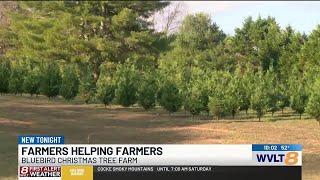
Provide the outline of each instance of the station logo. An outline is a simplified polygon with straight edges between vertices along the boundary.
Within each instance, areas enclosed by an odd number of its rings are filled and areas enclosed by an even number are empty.
[[[290,166],[297,165],[299,161],[299,153],[297,152],[279,152],[281,153],[275,152],[264,152],[258,153],[258,152],[254,154],[256,162],[260,163],[269,164],[282,164]]]

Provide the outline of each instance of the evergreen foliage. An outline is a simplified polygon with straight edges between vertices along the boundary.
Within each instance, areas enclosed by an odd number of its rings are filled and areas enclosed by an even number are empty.
[[[97,84],[97,96],[98,100],[104,104],[105,106],[105,107],[110,104],[114,100],[115,94],[115,89],[116,87],[110,78],[104,76],[100,76],[98,81]]]
[[[60,91],[60,95],[69,101],[73,99],[77,96],[79,89],[79,81],[75,67],[72,65],[68,65],[64,70],[62,75],[62,79]]]
[[[252,93],[251,98],[251,108],[256,111],[256,113],[260,121],[262,116],[266,113],[268,106],[268,102],[269,102],[267,89],[266,84],[266,82],[264,81],[262,72],[259,72],[255,80],[255,86]]]
[[[137,91],[139,86],[140,86],[138,73],[134,66],[128,64],[124,64],[119,66],[116,73],[116,85],[117,87],[115,91],[116,101],[121,105],[125,107],[127,107],[131,106],[137,102]]]
[[[23,92],[23,84],[26,73],[26,70],[21,62],[14,62],[12,65],[10,77],[9,84],[9,88],[10,92],[15,94],[15,95],[19,93],[22,94]]]
[[[165,81],[160,88],[158,92],[158,101],[161,106],[171,114],[171,113],[176,112],[180,109],[182,105],[182,101],[180,93],[178,88],[174,82],[170,81]]]
[[[58,65],[56,62],[51,62],[47,64],[45,64],[41,82],[41,92],[46,96],[50,98],[55,97],[59,94],[60,89],[61,85],[61,80],[62,80],[59,66]]]
[[[149,72],[147,73],[145,73],[142,78],[141,83],[139,86],[137,93],[138,99],[138,103],[146,110],[148,110],[155,107],[156,103],[156,96],[158,89],[158,83],[156,77],[153,73]]]
[[[34,68],[29,70],[24,80],[23,84],[23,88],[25,92],[30,94],[32,97],[35,93],[36,95],[40,94],[41,76],[41,72],[39,67],[34,67]]]
[[[9,61],[7,60],[1,60],[0,63],[0,94],[8,93],[9,91],[9,86],[11,70],[11,65]]]
[[[94,99],[96,91],[96,85],[93,73],[93,68],[90,66],[88,66],[81,80],[79,90],[80,93],[82,98],[87,105],[90,102],[94,101]]]
[[[236,29],[234,35],[226,35],[214,21],[206,13],[189,14],[182,21],[177,32],[170,34],[166,32],[157,32],[150,20],[153,14],[167,6],[170,2],[162,1],[125,1],[121,2],[105,1],[82,1],[76,2],[52,1],[35,2],[18,2],[14,12],[8,12],[9,23],[0,29],[1,54],[0,67],[0,93],[17,93],[42,94],[50,98],[60,95],[67,100],[72,100],[78,95],[86,103],[99,101],[106,105],[113,103],[128,107],[137,103],[147,110],[155,107],[157,102],[170,113],[178,111],[182,107],[194,116],[206,112],[218,117],[234,117],[241,111],[254,110],[260,120],[266,112],[275,113],[289,106],[301,116],[305,111],[318,120],[319,72],[320,24],[308,36],[297,31],[290,26],[282,29],[273,17],[246,18],[242,26]]]
[[[301,85],[300,83],[295,91],[293,91],[291,98],[291,108],[296,111],[300,116],[300,120],[302,115],[305,111],[306,105],[308,101],[308,95],[305,88],[303,84],[301,82]]]
[[[313,88],[313,91],[312,91],[307,104],[306,110],[308,114],[309,114],[316,119],[319,123],[320,126],[320,79],[318,78],[315,82],[312,88]]]

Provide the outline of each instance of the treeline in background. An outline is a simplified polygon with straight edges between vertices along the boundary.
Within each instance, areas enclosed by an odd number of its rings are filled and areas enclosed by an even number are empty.
[[[0,93],[44,95],[50,98],[61,96],[68,101],[78,98],[87,103],[117,104],[127,107],[138,104],[147,110],[159,105],[170,113],[183,109],[193,115],[210,114],[218,118],[228,116],[233,118],[241,111],[255,110],[259,120],[267,112],[275,113],[289,107],[300,115],[306,112],[315,119],[320,120],[320,25],[307,35],[296,31],[290,26],[282,29],[273,17],[254,19],[250,17],[244,19],[243,25],[235,30],[235,35],[227,35],[212,20],[209,15],[201,13],[187,15],[179,21],[183,10],[179,4],[160,1],[128,1],[118,2],[114,1],[102,2],[71,1],[59,2],[12,2],[6,5],[2,4],[5,20],[0,22]],[[154,24],[161,21],[161,27]]]

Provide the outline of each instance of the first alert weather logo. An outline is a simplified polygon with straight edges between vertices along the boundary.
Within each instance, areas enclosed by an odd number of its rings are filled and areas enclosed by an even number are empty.
[[[20,173],[20,177],[60,177],[61,175],[61,167],[59,166],[21,166],[19,169]]]

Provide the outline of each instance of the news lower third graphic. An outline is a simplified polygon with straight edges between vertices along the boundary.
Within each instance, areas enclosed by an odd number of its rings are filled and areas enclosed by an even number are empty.
[[[201,180],[213,179],[218,180],[235,179],[256,180],[254,179],[283,180],[287,179],[294,180],[301,180],[302,152],[302,146],[298,144],[254,144],[232,145],[191,145],[147,144],[65,144],[65,140],[64,136],[23,135],[18,137],[18,174],[19,180],[102,180],[106,179],[111,180],[140,179],[138,180],[157,179],[179,179],[190,180],[194,179]]]

